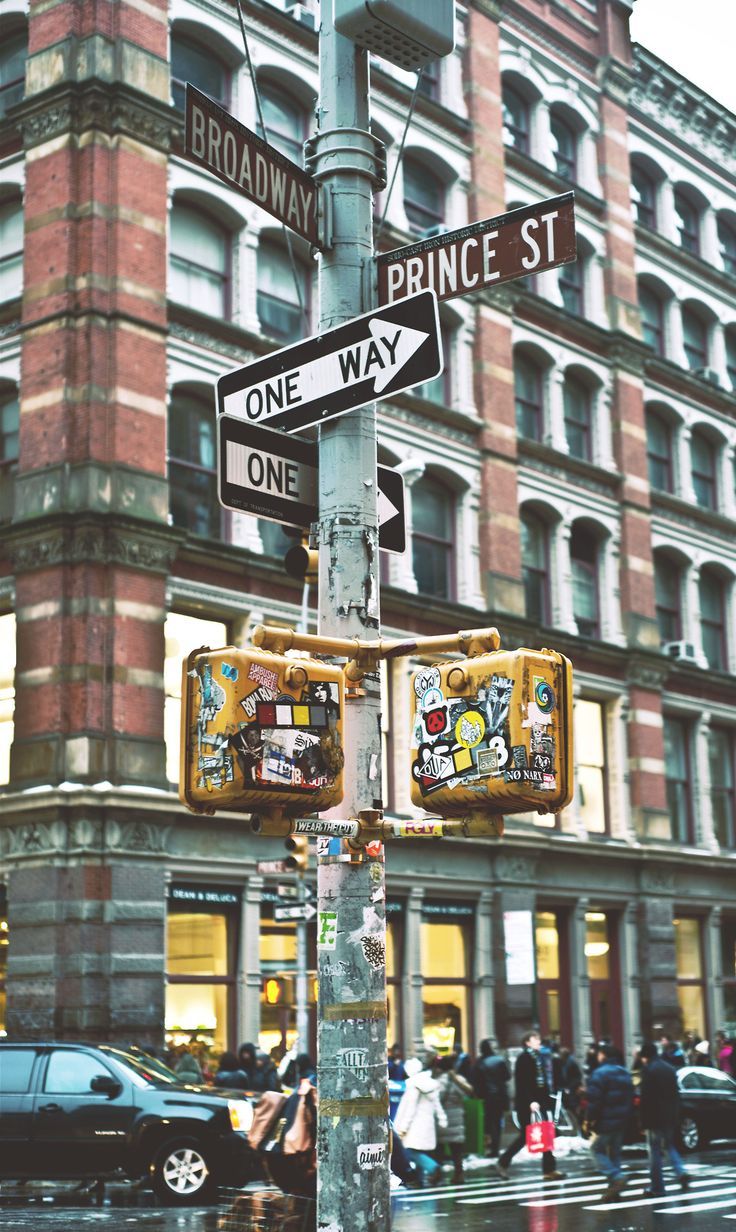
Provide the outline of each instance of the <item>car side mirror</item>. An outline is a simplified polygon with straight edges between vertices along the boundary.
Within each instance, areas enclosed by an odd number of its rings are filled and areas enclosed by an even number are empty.
[[[90,1089],[98,1093],[107,1094],[111,1099],[122,1091],[122,1084],[110,1074],[101,1074],[93,1078],[90,1083]]]

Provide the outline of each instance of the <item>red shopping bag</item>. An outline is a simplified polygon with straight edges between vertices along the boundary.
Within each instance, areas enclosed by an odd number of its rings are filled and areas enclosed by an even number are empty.
[[[555,1131],[554,1123],[550,1120],[540,1120],[533,1120],[526,1127],[526,1145],[530,1154],[539,1154],[552,1150],[554,1145]]]

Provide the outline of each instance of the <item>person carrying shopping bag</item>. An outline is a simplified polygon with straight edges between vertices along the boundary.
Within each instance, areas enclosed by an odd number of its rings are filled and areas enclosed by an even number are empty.
[[[500,1156],[496,1169],[499,1176],[505,1180],[509,1179],[509,1166],[513,1158],[526,1144],[526,1132],[534,1117],[543,1116],[553,1109],[553,1095],[548,1086],[548,1080],[540,1053],[541,1037],[537,1032],[531,1032],[523,1038],[521,1051],[515,1064],[515,1107],[519,1128],[519,1134]],[[553,1149],[545,1149],[542,1154],[543,1182],[564,1179],[564,1174],[557,1170]]]
[[[394,1122],[394,1128],[401,1139],[407,1155],[420,1172],[423,1186],[440,1183],[442,1175],[441,1165],[429,1154],[437,1147],[437,1127],[447,1128],[447,1117],[440,1101],[438,1083],[417,1058],[411,1058],[404,1063],[407,1076],[406,1089],[399,1104]]]

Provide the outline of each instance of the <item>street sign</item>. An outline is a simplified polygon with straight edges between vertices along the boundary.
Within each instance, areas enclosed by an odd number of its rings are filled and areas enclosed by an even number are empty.
[[[319,187],[304,170],[242,124],[206,95],[187,82],[185,114],[185,154],[189,160],[208,170],[229,187],[239,192],[314,245],[321,246],[319,219]]]
[[[264,874],[281,874],[293,872],[293,868],[284,860],[273,860],[269,861],[263,861],[257,862],[256,870],[259,875]]]
[[[435,378],[442,371],[443,363],[436,295],[429,289],[396,304],[367,313],[329,331],[294,344],[242,368],[227,373],[217,380],[218,412],[231,414],[250,423],[265,423],[292,433]]]
[[[308,922],[316,916],[317,912],[317,908],[311,903],[304,903],[291,906],[281,907],[274,907],[273,917],[275,921],[294,920],[304,920]]]
[[[511,280],[542,271],[576,260],[576,239],[573,191],[447,233],[432,237],[378,256],[377,261],[379,304],[390,305],[425,288],[434,290],[439,301],[494,287]]]
[[[218,498],[224,507],[253,514],[259,517],[307,529],[318,517],[318,445],[314,442],[260,425],[253,424],[232,415],[218,415]]]
[[[286,898],[299,898],[301,892],[300,887],[295,884],[285,884],[281,883],[276,886],[276,892],[279,897]]]
[[[218,498],[224,507],[306,530],[318,519],[318,444],[307,439],[248,422],[229,414],[223,414],[218,417]],[[377,469],[377,507],[379,526],[379,548],[403,554],[406,544],[404,486],[403,477],[390,467],[379,465]]]

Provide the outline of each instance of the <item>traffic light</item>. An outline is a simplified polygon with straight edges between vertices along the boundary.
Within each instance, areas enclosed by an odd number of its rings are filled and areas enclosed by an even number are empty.
[[[289,853],[284,862],[289,871],[294,871],[303,876],[307,872],[309,853],[309,841],[307,837],[302,835],[292,835],[285,839],[285,848]]]
[[[525,812],[556,812],[570,802],[573,790],[572,707],[572,664],[556,651],[520,649],[508,652],[500,650],[468,659],[425,667],[413,674],[412,801],[416,805],[444,817]]]
[[[316,582],[318,577],[318,551],[309,547],[308,540],[303,539],[301,543],[293,545],[286,553],[284,559],[284,564],[287,574],[294,579],[312,584]]]
[[[182,712],[179,798],[193,811],[274,809],[282,813],[304,816],[339,804],[343,795],[343,676],[341,668],[308,658],[290,658],[252,647],[241,649],[230,647],[214,651],[204,647],[191,653],[182,666]]]

